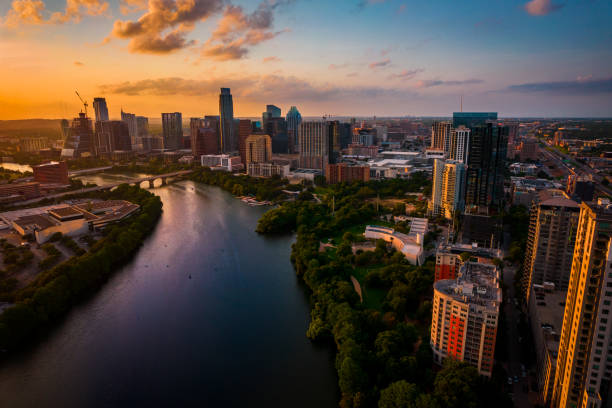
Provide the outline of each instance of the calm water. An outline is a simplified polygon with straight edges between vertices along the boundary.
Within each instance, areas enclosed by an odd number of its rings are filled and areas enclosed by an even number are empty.
[[[0,407],[15,407],[333,407],[337,405],[338,394],[331,350],[314,347],[305,337],[309,319],[309,308],[306,297],[296,279],[289,260],[292,237],[271,239],[262,237],[253,232],[259,217],[266,209],[249,207],[219,189],[188,182],[181,183],[154,190],[164,201],[164,213],[157,228],[130,265],[119,271],[92,300],[74,310],[60,327],[36,349],[0,367]]]

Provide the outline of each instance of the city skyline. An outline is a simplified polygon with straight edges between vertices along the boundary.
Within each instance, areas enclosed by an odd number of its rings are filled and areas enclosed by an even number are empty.
[[[185,118],[218,112],[218,88],[227,87],[233,89],[235,117],[258,117],[266,104],[276,104],[285,112],[294,104],[305,117],[322,115],[391,116],[444,116],[459,109],[461,95],[465,111],[499,111],[501,116],[612,117],[612,52],[609,48],[612,32],[606,21],[612,12],[612,3],[589,1],[518,0],[511,2],[435,2],[420,4],[397,0],[361,0],[336,2],[271,0],[223,2],[219,0],[178,1],[184,9],[176,14],[176,1],[116,0],[18,0],[0,4],[0,51],[4,57],[0,73],[0,119],[49,118],[74,117],[82,105],[74,94],[75,88],[91,105],[94,97],[106,97],[111,118],[119,118],[120,109],[151,117],[160,117],[162,112],[182,112]]]

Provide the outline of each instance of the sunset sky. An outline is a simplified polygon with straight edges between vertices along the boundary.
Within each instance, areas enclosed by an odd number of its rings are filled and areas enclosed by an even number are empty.
[[[120,109],[157,118],[161,112],[180,111],[186,117],[218,113],[219,87],[231,87],[237,116],[259,116],[267,104],[277,104],[285,112],[294,104],[305,115],[448,115],[459,108],[460,95],[464,95],[464,110],[500,111],[500,116],[612,116],[612,2],[608,0],[334,0],[267,0],[261,1],[211,0],[0,0],[0,119],[73,117],[80,109],[75,89],[90,102],[97,96],[107,97],[111,117],[119,117]]]

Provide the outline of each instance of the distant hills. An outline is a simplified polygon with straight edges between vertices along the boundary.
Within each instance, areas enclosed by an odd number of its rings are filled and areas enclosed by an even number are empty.
[[[60,139],[62,138],[59,119],[26,119],[22,120],[0,120],[0,138],[15,138],[38,137],[43,137],[53,139]]]

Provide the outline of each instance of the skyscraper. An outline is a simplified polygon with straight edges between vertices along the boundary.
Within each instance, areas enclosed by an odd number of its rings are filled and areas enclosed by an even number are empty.
[[[149,136],[149,127],[148,118],[143,116],[137,116],[136,118],[137,130],[137,138],[144,138]]]
[[[500,205],[504,197],[503,184],[507,146],[508,128],[491,123],[481,124],[471,128],[469,147],[469,154],[467,159],[466,202],[466,211],[473,213],[487,213],[491,207]]]
[[[288,141],[289,148],[290,152],[297,152],[298,144],[298,132],[299,126],[302,120],[301,114],[295,106],[292,106],[286,116],[287,125]]]
[[[448,152],[450,147],[444,148],[450,139],[451,123],[449,122],[435,122],[432,124],[431,139],[431,148],[438,150],[445,150],[445,152]]]
[[[220,128],[221,135],[220,140],[220,149],[222,153],[228,153],[238,149],[237,142],[234,149],[233,136],[234,132],[233,130],[234,122],[233,99],[229,88],[221,88],[221,92],[219,98]]]
[[[612,398],[611,388],[612,368],[612,319],[610,314],[612,309],[612,208],[609,201],[600,199],[598,203],[581,203],[580,213],[569,284],[560,338],[551,407],[599,408],[610,405]]]
[[[329,163],[329,139],[328,124],[323,121],[305,121],[300,124],[299,131],[299,144],[300,148],[299,165],[302,168],[317,169],[324,172],[327,164]]]
[[[274,105],[266,105],[266,114],[267,112],[269,118],[277,118],[281,117],[281,109]]]
[[[341,152],[340,129],[340,121],[329,121],[327,125],[328,130],[329,154],[329,163],[333,164],[337,163],[340,157]]]
[[[569,283],[580,209],[577,203],[564,197],[554,197],[538,203],[534,203],[531,209],[529,232],[523,268],[522,282],[527,301],[533,284],[542,284],[547,281],[555,284],[555,289],[566,290]]]
[[[435,216],[443,216],[448,219],[452,219],[458,211],[463,211],[464,207],[465,181],[466,171],[466,167],[463,163],[450,160],[446,162],[437,158],[434,162],[433,176],[432,197],[429,207],[431,214]]]
[[[458,161],[467,164],[469,155],[470,143],[470,130],[464,126],[460,126],[457,128],[451,128],[450,135],[450,142],[448,148],[448,157],[452,160]]]
[[[245,119],[240,119],[239,123],[239,127],[238,131],[239,135],[238,140],[239,138],[239,150],[241,158],[242,163],[247,167],[246,158],[246,140],[252,132],[252,125],[251,120]]]
[[[114,151],[130,151],[132,145],[128,125],[125,121],[100,121],[95,124],[96,131],[94,139],[94,151],[97,156],[110,153]]]
[[[95,120],[96,122],[101,121],[108,121],[109,117],[107,105],[105,98],[97,97],[95,97],[93,102],[93,106],[95,114]]]
[[[163,144],[163,148],[166,149],[176,150],[182,148],[183,131],[182,126],[182,114],[178,112],[173,113],[162,113]]]
[[[91,119],[87,117],[85,113],[81,112],[78,118],[74,118],[71,124],[69,135],[66,139],[61,154],[62,157],[70,157],[77,158],[87,156],[93,154],[93,128]]]
[[[487,123],[491,121],[496,121],[498,116],[497,112],[453,112],[453,121],[452,125],[455,129],[462,125],[468,128],[471,128],[478,125],[482,125]]]
[[[135,114],[125,112],[121,108],[121,120],[127,124],[130,138],[132,146],[136,146],[137,144],[138,128],[136,116]]]
[[[194,157],[198,158],[202,155],[212,155],[217,154],[219,150],[218,143],[218,136],[217,131],[213,128],[217,122],[205,119],[197,118],[190,118],[190,133],[191,147]]]

